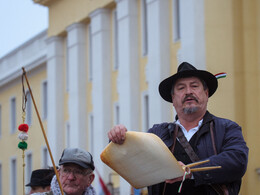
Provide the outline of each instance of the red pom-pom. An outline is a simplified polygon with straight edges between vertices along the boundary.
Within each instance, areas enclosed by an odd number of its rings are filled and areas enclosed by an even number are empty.
[[[29,126],[26,124],[20,124],[18,128],[18,130],[22,131],[23,132],[28,132]]]

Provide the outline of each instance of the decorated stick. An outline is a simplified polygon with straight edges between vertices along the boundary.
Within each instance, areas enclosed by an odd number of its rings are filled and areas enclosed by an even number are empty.
[[[31,98],[33,102],[36,113],[40,124],[41,128],[45,141],[46,145],[48,149],[49,153],[53,166],[56,177],[61,191],[61,194],[64,195],[64,193],[59,178],[55,164],[52,154],[45,131],[39,114],[34,98],[31,90],[29,82],[26,75],[26,72],[23,66],[22,68],[24,77],[25,77],[31,97]]]
[[[28,138],[28,133],[29,128],[28,124],[25,124],[26,110],[26,105],[27,99],[24,87],[23,76],[22,77],[22,88],[23,92],[22,101],[22,125],[21,123],[18,127],[18,129],[20,132],[18,136],[18,138],[22,141],[18,143],[18,148],[22,150],[22,158],[23,162],[22,166],[23,176],[23,195],[25,195],[25,150],[27,149],[27,145],[26,141]]]
[[[27,134],[29,127],[27,124],[24,124],[24,119],[25,119],[24,115],[25,111],[23,109],[23,124],[20,124],[18,128],[19,132],[20,130],[21,132],[18,137],[18,138],[23,141],[19,142],[18,147],[18,148],[22,150],[22,158],[23,162],[22,166],[23,174],[23,194],[25,194],[25,179],[24,181],[25,175],[25,170],[24,172],[25,165],[25,161],[24,157],[25,157],[24,151],[27,149],[27,145],[26,141],[28,138],[28,134]]]
[[[206,163],[210,161],[208,158],[207,160],[196,162],[189,164],[183,167],[184,170],[188,172],[192,172],[205,171],[215,169],[221,168],[221,166],[214,166],[206,167],[194,168],[190,168],[192,167]]]

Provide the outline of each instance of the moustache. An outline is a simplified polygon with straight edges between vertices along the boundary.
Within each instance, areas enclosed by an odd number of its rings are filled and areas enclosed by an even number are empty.
[[[198,102],[197,98],[190,94],[188,96],[187,94],[182,102],[183,103],[189,99],[195,100],[198,104]]]

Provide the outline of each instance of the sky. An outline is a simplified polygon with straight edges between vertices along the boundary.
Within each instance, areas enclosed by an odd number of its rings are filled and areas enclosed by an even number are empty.
[[[44,30],[48,28],[48,8],[44,6],[34,3],[33,0],[0,0],[0,58],[4,56],[13,50],[32,38]]]

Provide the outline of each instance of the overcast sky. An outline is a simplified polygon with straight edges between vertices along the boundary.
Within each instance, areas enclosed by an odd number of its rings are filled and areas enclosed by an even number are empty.
[[[48,28],[48,11],[47,7],[42,6],[33,2],[33,0],[0,0],[0,58],[7,54],[39,33]]]

